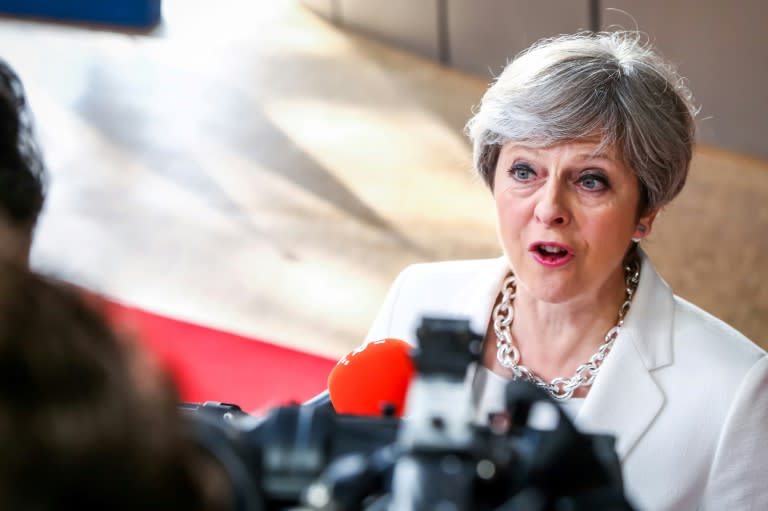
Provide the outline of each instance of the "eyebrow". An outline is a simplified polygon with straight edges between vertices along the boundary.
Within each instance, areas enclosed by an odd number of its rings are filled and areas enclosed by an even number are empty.
[[[598,159],[613,163],[617,163],[619,160],[607,152],[602,151],[600,152],[585,152],[576,154],[575,157],[581,160],[589,160]],[[518,148],[531,153],[537,155],[547,150],[547,148],[541,148],[532,146],[518,145]]]
[[[597,153],[581,153],[576,156],[581,160],[598,159],[605,160],[611,162],[617,162],[616,158],[609,154],[602,152]]]

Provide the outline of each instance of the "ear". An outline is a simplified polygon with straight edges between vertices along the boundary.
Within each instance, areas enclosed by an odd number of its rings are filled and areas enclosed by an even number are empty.
[[[635,230],[632,235],[633,239],[642,239],[650,235],[651,233],[654,221],[659,210],[654,210],[643,216],[638,219],[637,226]]]

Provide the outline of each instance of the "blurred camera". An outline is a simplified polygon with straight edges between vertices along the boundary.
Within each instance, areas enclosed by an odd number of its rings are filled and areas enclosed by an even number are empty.
[[[476,368],[482,338],[470,331],[468,320],[424,318],[418,332],[419,346],[412,355],[417,372],[409,387],[404,419],[389,417],[364,417],[336,414],[330,406],[295,405],[273,409],[264,418],[247,415],[237,405],[224,403],[186,404],[181,407],[202,449],[220,464],[231,483],[232,511],[314,510],[337,511],[579,511],[627,511],[632,509],[624,495],[621,471],[612,436],[580,433],[555,401],[531,383],[515,381],[506,386],[505,411],[490,416],[487,425],[478,425],[467,379]],[[544,408],[554,420],[545,428],[536,427],[530,419]]]

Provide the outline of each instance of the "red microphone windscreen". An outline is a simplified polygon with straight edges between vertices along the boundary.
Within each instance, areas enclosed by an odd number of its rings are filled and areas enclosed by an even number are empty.
[[[381,416],[385,404],[393,404],[395,416],[400,417],[404,410],[406,393],[415,369],[410,354],[412,347],[406,342],[398,339],[388,338],[372,342],[351,352],[340,360],[330,373],[328,379],[328,388],[331,401],[337,413],[370,416]]]

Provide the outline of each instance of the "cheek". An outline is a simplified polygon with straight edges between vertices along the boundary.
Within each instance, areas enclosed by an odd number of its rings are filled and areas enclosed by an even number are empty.
[[[617,250],[625,250],[624,244],[628,244],[634,229],[634,225],[633,216],[624,211],[608,211],[601,214],[596,214],[586,215],[580,229],[583,235],[606,248],[608,244],[616,246]]]
[[[494,196],[497,218],[497,229],[502,239],[507,240],[518,238],[518,234],[523,228],[527,218],[525,201],[503,194]]]
[[[516,205],[504,191],[498,189],[494,193],[494,203],[498,219],[500,223],[506,223],[511,216],[515,209]]]

